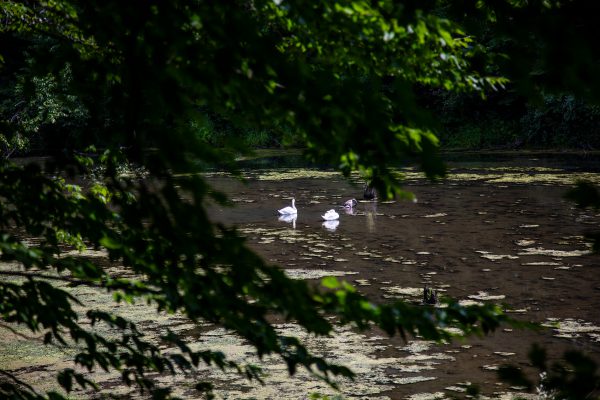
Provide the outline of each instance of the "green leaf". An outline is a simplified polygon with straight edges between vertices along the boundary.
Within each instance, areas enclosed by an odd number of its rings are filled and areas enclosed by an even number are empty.
[[[119,241],[114,238],[106,236],[103,236],[99,241],[100,244],[108,249],[113,250],[121,249],[123,247],[123,243]]]
[[[342,285],[341,284],[336,277],[330,276],[326,277],[321,280],[321,285],[326,288],[330,289],[334,289],[338,288]]]

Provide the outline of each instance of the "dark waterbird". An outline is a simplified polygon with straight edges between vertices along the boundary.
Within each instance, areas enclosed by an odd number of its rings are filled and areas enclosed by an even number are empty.
[[[350,209],[357,205],[358,202],[357,201],[354,197],[353,199],[348,200],[344,203],[343,207],[347,209]]]
[[[363,194],[363,198],[366,200],[372,200],[376,198],[376,191],[374,187],[370,184],[369,183],[365,183]]]
[[[434,305],[438,303],[438,296],[436,291],[432,289],[425,286],[423,290],[423,303],[426,304]]]

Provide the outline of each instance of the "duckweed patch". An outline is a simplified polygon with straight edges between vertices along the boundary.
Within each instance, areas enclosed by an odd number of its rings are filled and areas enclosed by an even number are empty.
[[[318,269],[316,270],[300,269],[285,269],[284,271],[288,277],[295,279],[318,279],[330,276],[335,277],[350,275],[354,275],[358,274],[357,272],[349,271],[326,270],[322,270]]]
[[[540,247],[534,248],[526,248],[517,254],[523,256],[531,256],[538,255],[556,257],[578,257],[587,255],[591,254],[591,250],[563,250],[547,249]]]
[[[540,262],[533,262],[523,263],[520,265],[525,266],[562,266],[562,263],[553,261],[544,261]]]
[[[313,179],[318,178],[323,179],[338,178],[342,178],[341,174],[337,171],[332,170],[308,169],[303,168],[301,169],[288,169],[266,170],[252,174],[248,174],[246,177],[262,181],[275,181],[299,179]]]
[[[393,286],[391,287],[381,287],[381,290],[386,293],[382,296],[385,298],[396,298],[409,299],[413,300],[422,298],[423,294],[423,288],[407,287]]]
[[[464,168],[451,170],[447,185],[438,189],[426,182],[416,170],[401,171],[407,179],[408,188],[420,196],[418,205],[402,201],[391,203],[361,201],[351,215],[341,215],[341,223],[334,234],[323,228],[316,210],[331,208],[329,204],[341,204],[339,200],[362,195],[362,179],[357,174],[350,177],[358,186],[350,187],[337,172],[305,169],[242,171],[245,177],[255,181],[240,189],[239,183],[231,186],[230,197],[236,205],[232,212],[214,212],[228,224],[234,225],[268,261],[284,266],[285,274],[295,279],[320,279],[326,276],[337,276],[352,282],[370,296],[421,302],[423,289],[419,285],[435,278],[434,290],[446,287],[464,305],[503,301],[505,296],[519,303],[507,313],[526,314],[523,318],[535,320],[551,315],[552,309],[542,301],[540,288],[560,289],[560,296],[567,299],[561,311],[573,317],[546,321],[556,337],[551,345],[575,339],[596,351],[600,338],[599,321],[578,320],[576,310],[569,314],[568,302],[580,297],[598,299],[594,288],[600,286],[594,275],[580,264],[567,263],[560,259],[590,254],[583,237],[576,235],[582,224],[598,223],[598,215],[582,215],[563,202],[553,200],[553,186],[569,184],[581,175],[550,168]],[[282,324],[279,331],[309,342],[315,352],[349,366],[359,374],[356,383],[341,381],[343,392],[337,393],[303,372],[291,379],[279,359],[265,357],[261,363],[265,369],[267,386],[255,385],[234,374],[226,374],[203,366],[200,377],[215,381],[218,398],[277,398],[306,399],[311,392],[349,399],[389,399],[386,391],[393,393],[392,397],[419,400],[451,398],[456,394],[439,391],[446,387],[461,386],[457,383],[468,367],[475,371],[473,380],[496,399],[535,398],[521,393],[498,392],[491,375],[502,361],[522,362],[522,353],[505,360],[484,343],[444,351],[444,345],[417,340],[393,344],[371,332],[365,335],[342,329],[332,338],[315,338],[289,324]],[[223,328],[192,324],[182,316],[149,314],[144,304],[114,305],[120,314],[138,322],[148,337],[155,337],[167,327],[192,339],[196,350],[210,348],[220,350],[238,360],[259,363],[252,348]],[[4,335],[0,340],[0,365],[13,365],[27,381],[55,384],[52,368],[61,366],[67,355],[55,348],[41,354],[38,348]],[[300,204],[300,219],[286,221],[294,226],[277,221],[276,209],[288,204],[293,195]],[[109,295],[79,288],[69,288],[85,298],[87,306],[104,307],[113,305]],[[99,380],[115,394],[131,395],[115,375],[103,375]],[[178,377],[173,379],[177,395],[193,393],[190,385]],[[512,340],[521,340],[509,328],[500,329]],[[588,286],[572,286],[582,281],[580,273],[590,277]],[[448,369],[462,375],[454,381],[446,379]],[[88,252],[86,256],[99,259],[106,257],[104,252]],[[223,174],[215,173],[216,181],[224,185]],[[116,267],[109,270],[116,275],[126,272]],[[575,297],[575,287],[587,291]],[[447,329],[456,336],[462,335],[461,330]],[[554,269],[574,269],[569,274]],[[516,288],[522,282],[532,288]],[[0,264],[0,269],[16,267]],[[260,185],[256,193],[250,186]],[[562,233],[564,225],[571,229]],[[520,291],[527,291],[525,300]],[[418,389],[426,393],[413,393]]]
[[[563,319],[553,318],[547,318],[547,321],[541,325],[554,329],[555,337],[573,339],[578,338],[582,336],[586,336],[594,342],[600,343],[600,326],[595,325],[592,323],[580,319],[570,318]]]
[[[482,254],[479,257],[484,258],[493,261],[495,261],[503,259],[516,259],[520,258],[518,256],[508,255],[500,255],[492,254],[487,251],[479,250],[475,252]]]
[[[370,338],[361,334],[357,334],[346,328],[339,328],[332,338],[320,338],[306,335],[293,324],[281,324],[277,326],[280,333],[302,338],[315,353],[328,356],[334,361],[350,367],[357,375],[356,381],[352,383],[343,379],[340,394],[334,391],[319,380],[310,376],[304,371],[299,371],[296,376],[289,379],[285,365],[274,359],[265,359],[264,368],[267,386],[242,381],[237,376],[216,371],[207,371],[215,381],[218,398],[278,398],[283,392],[288,399],[305,399],[308,393],[319,393],[323,395],[340,395],[347,399],[372,398],[386,398],[381,394],[399,385],[407,385],[436,379],[435,377],[418,375],[421,371],[434,369],[441,362],[454,362],[453,358],[442,353],[426,354],[412,354],[407,357],[375,357],[375,354],[388,348],[379,338]],[[218,329],[206,336],[207,340],[217,340],[223,344],[227,352],[236,361],[251,362],[255,357],[250,347],[245,345],[233,335],[221,329]]]
[[[476,172],[457,172],[455,173],[451,170],[448,175],[448,180],[455,181],[476,181],[489,184],[526,184],[549,185],[573,185],[576,179],[582,179],[596,184],[600,184],[600,174],[596,173],[583,173],[577,174],[577,178],[571,173],[566,173],[561,170],[534,173],[526,172],[517,172],[514,170],[506,170],[500,173],[498,169],[491,172],[480,170]]]
[[[476,300],[484,301],[501,300],[505,299],[506,295],[491,295],[488,293],[484,291],[480,291],[476,294],[467,296],[469,299]]]
[[[402,385],[412,384],[420,382],[429,381],[437,379],[436,377],[416,376],[414,377],[406,377],[393,380],[393,384],[394,383]]]
[[[520,239],[522,240],[517,240],[515,243],[516,245],[524,247],[529,246],[530,246],[536,243],[536,241],[535,240],[527,239]]]
[[[432,214],[424,215],[423,218],[438,218],[443,217],[449,215],[446,213],[434,213],[436,214]]]
[[[437,392],[433,393],[420,393],[412,395],[407,398],[409,400],[437,400],[444,399],[446,398],[446,394],[442,392]]]

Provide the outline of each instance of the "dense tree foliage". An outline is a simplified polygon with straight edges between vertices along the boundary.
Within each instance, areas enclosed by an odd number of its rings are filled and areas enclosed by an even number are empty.
[[[424,104],[440,117],[443,127],[438,134],[444,145],[456,148],[493,148],[498,149],[547,148],[597,149],[600,145],[598,97],[598,42],[594,39],[600,33],[591,16],[594,12],[593,4],[585,1],[535,1],[498,1],[476,2],[464,1],[448,2],[442,9],[445,15],[461,24],[467,32],[477,38],[476,64],[481,65],[484,71],[510,78],[506,90],[489,93],[485,102],[472,93],[453,93],[441,90],[429,90],[424,93]]]
[[[208,201],[227,202],[223,195],[210,189],[199,174],[207,164],[229,165],[234,174],[233,154],[246,151],[246,145],[228,134],[214,147],[206,137],[227,131],[264,132],[305,144],[307,157],[337,166],[344,175],[357,170],[385,197],[403,194],[398,178],[387,167],[410,156],[419,160],[424,174],[433,179],[444,175],[430,113],[418,104],[423,90],[484,93],[504,86],[508,79],[478,63],[481,50],[447,2],[289,1],[254,0],[217,3],[181,0],[155,3],[140,1],[29,1],[1,1],[0,139],[6,157],[33,141],[53,158],[43,169],[35,165],[17,166],[5,160],[0,169],[0,248],[2,261],[16,263],[17,269],[2,272],[0,287],[2,330],[18,323],[43,336],[45,344],[59,343],[77,348],[74,363],[91,371],[100,369],[120,371],[123,381],[157,397],[169,397],[170,389],[155,382],[151,373],[189,371],[203,363],[236,370],[251,379],[260,379],[260,371],[253,365],[238,365],[212,349],[192,350],[184,338],[167,331],[162,339],[180,348],[178,354],[163,354],[157,345],[145,340],[134,323],[119,316],[91,308],[82,316],[73,311],[79,300],[56,282],[101,288],[113,293],[117,302],[144,299],[152,310],[184,313],[191,321],[216,323],[234,331],[255,347],[258,354],[278,354],[292,373],[302,366],[333,385],[335,375],[352,376],[352,371],[311,354],[298,339],[277,333],[267,316],[272,315],[295,322],[311,333],[324,336],[332,332],[331,314],[337,322],[365,329],[377,325],[390,334],[417,334],[435,340],[451,338],[445,327],[456,326],[468,333],[485,333],[505,320],[497,306],[463,307],[451,302],[446,309],[398,304],[376,305],[344,283],[329,278],[320,289],[291,279],[249,250],[236,230],[211,223],[205,210]],[[24,399],[41,396],[32,387],[1,370],[6,378],[0,385],[0,394]],[[127,268],[127,275],[116,275],[105,265],[69,250],[106,249],[111,260]],[[74,384],[94,388],[93,377],[68,368],[59,374],[58,381],[68,393]],[[103,173],[86,189],[67,183],[73,173],[86,173],[94,163],[101,163]],[[147,176],[122,175],[120,168],[126,161],[142,167]],[[120,334],[108,337],[92,328],[102,323]],[[464,11],[489,14],[493,11],[476,6],[463,3]],[[197,390],[210,391],[210,383],[198,382]],[[498,13],[512,11],[514,6],[499,7]]]

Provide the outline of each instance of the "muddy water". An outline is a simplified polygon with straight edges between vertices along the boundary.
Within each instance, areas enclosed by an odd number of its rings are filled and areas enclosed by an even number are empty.
[[[274,359],[263,359],[266,386],[252,384],[236,375],[205,368],[195,377],[163,378],[175,387],[177,395],[193,397],[192,385],[195,379],[208,378],[216,384],[218,398],[306,399],[310,393],[366,399],[433,399],[462,396],[470,383],[478,386],[486,397],[509,398],[520,390],[497,382],[496,370],[500,364],[511,363],[527,369],[526,355],[533,341],[546,346],[554,358],[570,347],[600,359],[600,280],[598,256],[590,254],[582,235],[586,230],[600,229],[600,214],[576,209],[561,196],[577,177],[600,183],[596,162],[531,158],[515,160],[510,158],[492,162],[483,159],[454,161],[447,182],[435,184],[424,181],[415,170],[403,170],[408,189],[416,195],[418,202],[360,202],[351,215],[338,208],[340,223],[324,225],[320,215],[353,197],[360,199],[362,192],[359,176],[346,181],[330,169],[298,167],[276,159],[278,167],[271,170],[269,160],[244,168],[245,184],[216,171],[205,176],[214,187],[227,193],[236,205],[232,208],[210,206],[212,219],[237,226],[250,245],[267,260],[284,268],[292,278],[317,281],[324,276],[340,276],[376,301],[386,302],[399,298],[418,304],[425,284],[466,304],[486,302],[502,303],[515,318],[542,323],[548,327],[542,332],[512,330],[506,326],[485,338],[469,338],[441,345],[414,338],[407,342],[377,332],[359,333],[342,328],[331,338],[314,338],[289,323],[278,324],[278,330],[305,340],[314,351],[351,368],[357,375],[357,382],[343,382],[339,394],[303,372],[289,379],[286,367]],[[210,325],[199,328],[180,315],[150,314],[143,303],[132,305],[114,304],[107,293],[79,287],[69,289],[88,307],[105,307],[135,321],[149,340],[157,340],[167,327],[191,339],[194,349],[221,349],[233,360],[259,363],[249,346],[231,333]],[[39,342],[2,330],[0,334],[0,365],[42,391],[57,387],[54,376],[57,368],[72,367],[71,353],[64,349],[40,346]],[[121,384],[117,374],[95,374],[95,378],[108,393],[123,394],[132,391]],[[297,219],[280,220],[276,210],[290,204],[294,196],[298,210]],[[89,251],[88,257],[106,258],[106,253]],[[90,394],[75,392],[73,398],[88,398]],[[0,268],[12,269],[17,267],[0,263]],[[117,265],[114,274],[122,273]]]
[[[349,384],[344,391],[347,397],[364,396],[371,398],[441,398],[462,393],[469,383],[477,385],[485,395],[496,398],[520,391],[498,382],[495,371],[500,364],[511,363],[527,369],[527,353],[532,342],[547,346],[553,358],[568,348],[575,348],[597,358],[600,353],[600,280],[598,256],[591,254],[582,234],[589,229],[599,229],[600,214],[579,210],[561,197],[575,179],[584,178],[600,184],[600,177],[595,168],[550,160],[526,160],[451,164],[450,178],[442,184],[432,184],[421,179],[415,171],[405,171],[408,189],[416,195],[418,202],[360,202],[352,214],[338,208],[347,199],[361,196],[360,178],[355,177],[348,182],[330,170],[297,168],[246,170],[246,185],[219,174],[211,174],[208,179],[217,188],[229,194],[236,204],[235,208],[213,208],[211,212],[215,219],[238,227],[247,237],[251,246],[271,262],[285,268],[291,276],[301,279],[316,279],[329,275],[341,276],[372,298],[383,302],[398,298],[419,303],[424,285],[432,286],[440,293],[468,304],[487,302],[501,303],[515,318],[542,323],[548,327],[543,332],[520,331],[505,327],[485,338],[471,338],[444,345],[415,341],[405,343],[399,339],[384,340],[375,333],[335,343],[325,353],[342,359],[359,373],[357,384]],[[291,197],[296,199],[297,219],[280,219],[275,211],[290,204]],[[326,225],[320,216],[330,208],[336,208],[340,214],[339,224]],[[303,398],[297,387],[286,387],[291,398]],[[355,357],[336,353],[348,350],[347,341],[354,342],[350,351]],[[266,392],[247,390],[258,397],[271,397]]]

